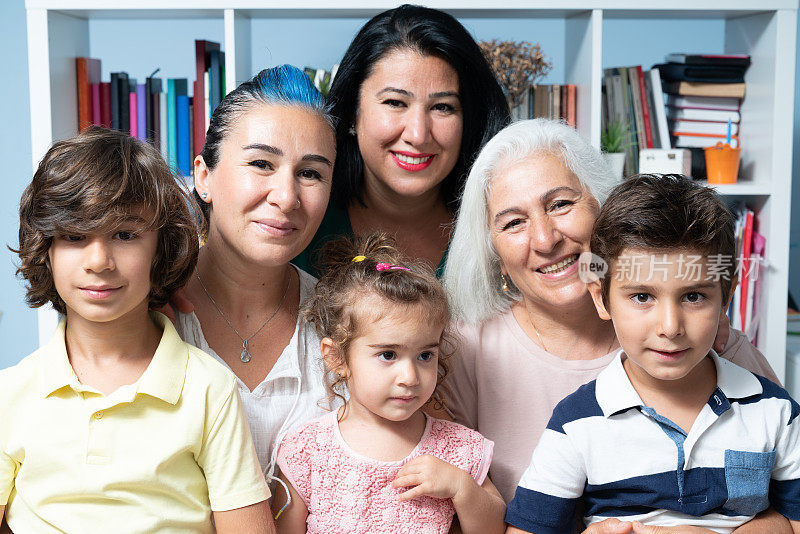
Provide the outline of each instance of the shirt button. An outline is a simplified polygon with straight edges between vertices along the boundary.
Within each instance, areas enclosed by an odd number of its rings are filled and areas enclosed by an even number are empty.
[[[103,412],[97,412],[92,416],[96,419],[102,419],[103,415]]]

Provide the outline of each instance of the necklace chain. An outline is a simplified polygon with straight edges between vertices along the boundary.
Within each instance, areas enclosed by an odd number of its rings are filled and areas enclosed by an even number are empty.
[[[225,315],[206,288],[202,280],[196,267],[195,268],[195,274],[204,292],[218,313],[239,338],[242,342],[242,351],[240,355],[240,362],[247,363],[251,361],[251,354],[248,349],[248,342],[255,336],[271,321],[281,308],[286,298],[291,280],[291,267],[287,272],[287,283],[281,300],[277,307],[258,329],[246,338],[242,336]]]

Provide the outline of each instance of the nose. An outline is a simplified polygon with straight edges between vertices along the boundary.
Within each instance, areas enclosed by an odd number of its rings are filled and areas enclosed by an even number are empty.
[[[549,216],[545,214],[533,218],[530,227],[530,240],[532,248],[539,253],[546,254],[552,252],[556,246],[563,238],[562,234]]]
[[[427,109],[423,106],[419,105],[412,105],[404,115],[404,127],[402,135],[402,140],[412,146],[420,147],[426,144],[429,140],[431,136],[431,119]]]
[[[398,381],[400,385],[408,387],[413,387],[419,384],[419,374],[415,362],[411,360],[407,360],[399,363],[398,377]]]
[[[287,213],[298,208],[300,204],[298,186],[294,176],[294,170],[287,167],[280,170],[270,178],[268,196],[268,202],[279,209],[283,213]]]
[[[111,245],[107,240],[102,237],[91,238],[85,249],[85,259],[84,266],[85,270],[95,272],[101,272],[107,270],[113,270],[115,266]]]
[[[673,339],[684,334],[683,320],[679,304],[668,302],[661,303],[659,317],[659,335],[669,339]]]

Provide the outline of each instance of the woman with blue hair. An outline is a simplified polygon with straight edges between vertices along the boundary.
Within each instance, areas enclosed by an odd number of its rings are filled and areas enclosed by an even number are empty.
[[[235,373],[261,466],[267,479],[273,478],[276,446],[285,432],[333,408],[320,403],[325,398],[319,338],[299,321],[298,308],[314,287],[316,279],[288,263],[309,244],[323,217],[329,199],[335,154],[334,129],[323,99],[306,75],[295,67],[286,65],[264,70],[228,94],[212,114],[203,152],[194,161],[195,197],[201,207],[203,240],[196,271],[186,288],[186,296],[193,306],[193,312],[177,314],[176,327],[184,339],[218,359]]]

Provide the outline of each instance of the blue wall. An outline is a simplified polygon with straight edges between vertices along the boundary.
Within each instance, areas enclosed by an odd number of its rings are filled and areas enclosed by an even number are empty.
[[[3,49],[15,52],[6,56],[0,89],[0,112],[7,127],[0,131],[0,156],[4,166],[4,193],[0,198],[0,308],[0,322],[0,369],[12,365],[37,346],[36,312],[25,307],[23,285],[15,276],[16,256],[4,247],[17,244],[19,198],[31,175],[26,26],[24,0],[5,0],[0,5],[0,43]],[[93,56],[102,58],[104,80],[112,70],[125,70],[141,80],[159,66],[163,77],[193,77],[193,38],[205,38],[222,42],[223,26],[221,19],[194,19],[189,20],[94,20],[90,22],[90,49]],[[350,40],[365,19],[338,18],[314,20],[281,19],[276,21],[257,20],[252,23],[252,54],[254,70],[282,63],[328,68],[340,58]],[[684,51],[722,52],[724,33],[723,21],[605,19],[604,24],[603,66],[656,64],[680,42]],[[554,66],[544,82],[560,83],[564,81],[564,20],[558,19],[465,18],[461,21],[479,39],[503,38],[539,42]],[[794,150],[794,169],[791,268],[790,286],[795,297],[800,299],[800,172],[800,150]],[[119,34],[135,35],[146,27],[149,41],[148,50],[169,50],[164,54],[140,54],[133,38],[119,42]],[[800,106],[795,105],[795,146],[800,140]],[[796,85],[796,102],[800,97],[800,86]],[[630,42],[642,43],[632,48]]]

